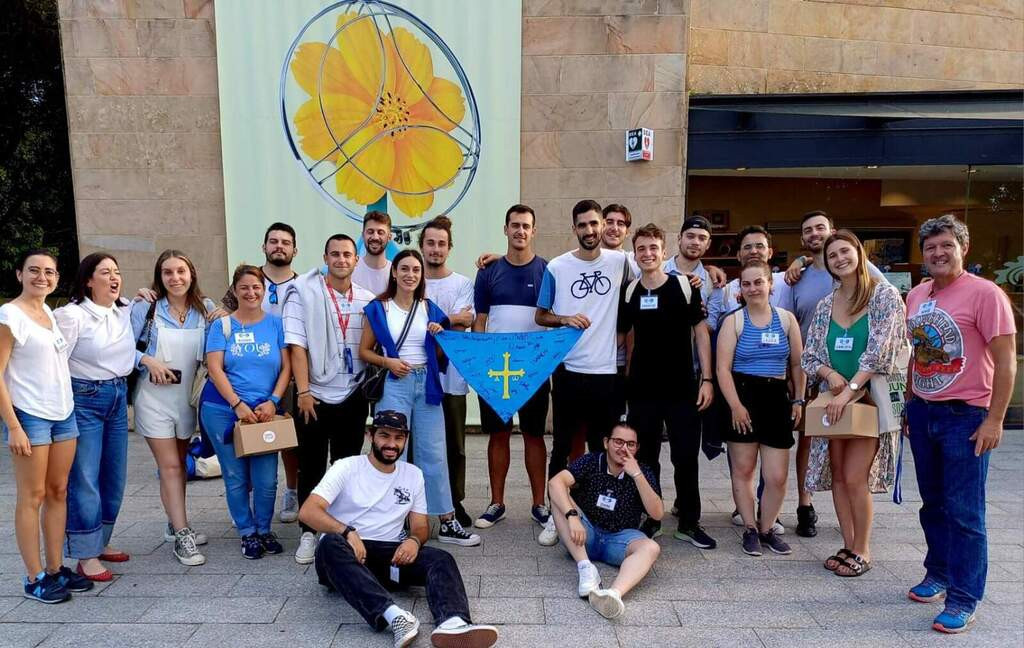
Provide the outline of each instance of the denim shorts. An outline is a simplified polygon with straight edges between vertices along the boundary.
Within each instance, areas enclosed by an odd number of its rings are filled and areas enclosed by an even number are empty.
[[[621,565],[626,556],[628,545],[635,540],[648,538],[640,529],[625,529],[614,532],[607,531],[595,526],[584,516],[580,514],[580,519],[586,532],[586,543],[585,548],[588,558],[592,561],[598,561],[615,566]]]
[[[79,433],[74,412],[65,419],[60,421],[55,421],[42,418],[29,414],[15,407],[14,411],[32,446],[47,445],[77,438]],[[3,431],[3,442],[6,446],[9,441],[9,431],[6,423],[0,423]]]

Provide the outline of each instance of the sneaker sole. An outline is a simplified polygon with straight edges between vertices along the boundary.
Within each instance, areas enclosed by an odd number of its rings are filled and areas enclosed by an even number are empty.
[[[816,537],[817,533],[816,528],[812,527],[805,529],[798,526],[796,532],[797,536],[809,538]]]
[[[438,648],[489,648],[498,640],[498,633],[496,629],[491,627],[474,627],[468,630],[458,631],[453,631],[441,629],[434,630],[431,634],[431,643]]]
[[[401,639],[396,645],[400,648],[403,648],[409,645],[417,638],[420,628],[419,622],[417,622],[413,628],[404,636]]]
[[[605,618],[612,619],[622,615],[624,611],[624,605],[619,601],[609,595],[602,595],[595,591],[589,592],[588,601],[592,608]]]
[[[677,531],[672,536],[677,539],[682,541],[687,542],[700,549],[712,549],[716,547],[716,545],[704,544],[698,542],[688,535]]]
[[[298,517],[298,513],[285,513],[283,512],[279,514],[279,521],[283,523],[292,523],[297,521]]]
[[[974,618],[971,618],[963,627],[957,628],[948,628],[939,623],[933,623],[932,628],[937,631],[947,634],[958,634],[963,633],[970,629],[974,622]]]
[[[557,534],[552,539],[548,540],[543,539],[539,536],[537,540],[541,546],[553,546],[557,544],[559,540]]]
[[[908,599],[920,603],[931,603],[941,601],[946,598],[946,594],[944,591],[929,597],[924,597],[917,595],[912,592],[908,592]]]
[[[453,544],[461,546],[476,546],[482,543],[482,538],[472,539],[464,539],[441,537],[440,535],[437,540],[442,543]]]
[[[66,598],[49,600],[26,593],[23,593],[24,598],[36,601],[45,604],[57,604],[65,602],[72,598],[70,592]]]
[[[484,518],[477,519],[473,524],[474,528],[486,529],[491,528],[504,519],[504,515],[498,518],[491,522],[483,519]]]
[[[777,555],[789,555],[792,553],[792,549],[791,549],[784,551],[778,550],[773,547],[769,545],[768,549]]]
[[[296,563],[305,565],[306,564],[312,564],[315,560],[315,554],[314,556],[306,557],[295,556],[294,559]]]
[[[199,566],[205,564],[206,558],[202,556],[198,558],[183,558],[175,554],[176,559],[182,564],[186,566]]]
[[[745,548],[742,550],[744,554],[755,557],[759,557],[763,555],[763,551],[759,552],[755,552],[749,551]]]

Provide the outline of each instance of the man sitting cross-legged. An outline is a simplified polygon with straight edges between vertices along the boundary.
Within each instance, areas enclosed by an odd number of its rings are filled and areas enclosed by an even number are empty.
[[[660,487],[650,468],[636,462],[637,437],[635,429],[621,423],[605,434],[603,442],[605,452],[585,454],[549,480],[549,495],[553,507],[552,514],[559,537],[577,563],[579,572],[578,595],[589,598],[590,605],[607,619],[622,615],[625,609],[621,597],[638,584],[650,569],[660,553],[660,546],[639,530],[641,514],[645,512],[651,519],[660,520],[663,514]],[[600,576],[591,559],[622,567],[610,588],[600,589]]]
[[[463,581],[453,556],[442,550],[422,546],[429,536],[423,474],[417,466],[399,460],[408,440],[409,432],[405,415],[391,410],[376,411],[370,431],[371,453],[337,460],[300,508],[299,519],[322,534],[314,559],[320,583],[340,593],[375,630],[392,629],[395,648],[409,645],[417,635],[420,623],[411,613],[397,606],[387,590],[416,585],[425,586],[428,603],[437,626],[430,636],[433,645],[442,648],[487,648],[498,640],[495,627],[472,625]],[[409,525],[408,535],[402,532],[407,517]]]

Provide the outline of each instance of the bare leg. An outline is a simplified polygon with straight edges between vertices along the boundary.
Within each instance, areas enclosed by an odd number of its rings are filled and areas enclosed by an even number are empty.
[[[543,506],[544,501],[546,481],[545,474],[547,459],[547,448],[543,437],[535,437],[523,433],[524,449],[524,458],[534,506]]]
[[[185,480],[184,467],[176,439],[160,439],[147,437],[146,439],[156,462],[159,472],[161,501],[175,531],[179,530],[188,526],[187,518],[185,510]]]
[[[46,571],[55,574],[63,564],[63,544],[65,536],[67,509],[66,501],[68,478],[74,458],[77,445],[76,438],[51,444],[46,468],[44,505],[42,526],[46,558]]]
[[[772,527],[780,512],[784,501],[789,464],[789,450],[773,448],[762,445],[760,449],[761,463],[761,473],[765,481],[765,489],[761,503],[761,518],[759,531],[766,534]]]
[[[742,517],[745,528],[756,528],[756,522],[754,510],[755,491],[754,480],[759,444],[753,443],[741,443],[729,442],[728,451],[731,462],[731,479],[734,502]]]
[[[808,469],[810,449],[812,439],[805,436],[803,432],[798,432],[798,438],[796,460],[796,468],[798,496],[798,502],[799,506],[808,506],[812,504],[812,492],[806,489],[805,485]]]
[[[878,448],[878,439],[850,439],[846,450],[844,471],[848,478],[846,485],[854,532],[854,544],[849,547],[866,560],[870,560],[870,538],[873,519],[873,505],[868,482],[870,469]]]
[[[489,480],[491,491],[491,503],[504,504],[504,496],[505,484],[510,464],[510,442],[511,430],[507,431],[495,431],[490,434],[488,442],[488,464]]]
[[[660,547],[657,542],[647,538],[631,541],[627,547],[626,556],[611,587],[623,596],[637,585],[647,574],[660,554]]]
[[[849,487],[846,469],[847,440],[841,439],[829,439],[829,453],[832,475],[832,491],[834,504],[844,542],[844,547],[852,550],[855,542],[855,532],[853,520],[853,514],[850,507],[848,491]]]
[[[297,490],[297,485],[298,467],[299,463],[297,450],[293,448],[280,451],[281,457],[285,473],[285,480],[286,488],[293,490]]]
[[[564,514],[565,512],[558,508],[553,501],[551,514],[559,537],[562,543],[576,562],[589,559],[585,547],[585,543],[579,546],[573,542],[570,536],[570,532],[569,523]],[[574,508],[576,503],[573,503]]]
[[[50,445],[32,446],[32,455],[27,457],[12,455],[17,488],[17,497],[15,509],[15,524],[17,544],[29,578],[34,579],[43,569],[40,553],[40,512],[46,493],[46,469],[49,457]]]

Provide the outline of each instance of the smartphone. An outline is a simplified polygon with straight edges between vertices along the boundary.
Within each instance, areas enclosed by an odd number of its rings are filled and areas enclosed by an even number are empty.
[[[182,379],[182,374],[181,370],[173,369],[168,370],[174,375],[174,379],[171,382],[171,384],[180,384]]]

